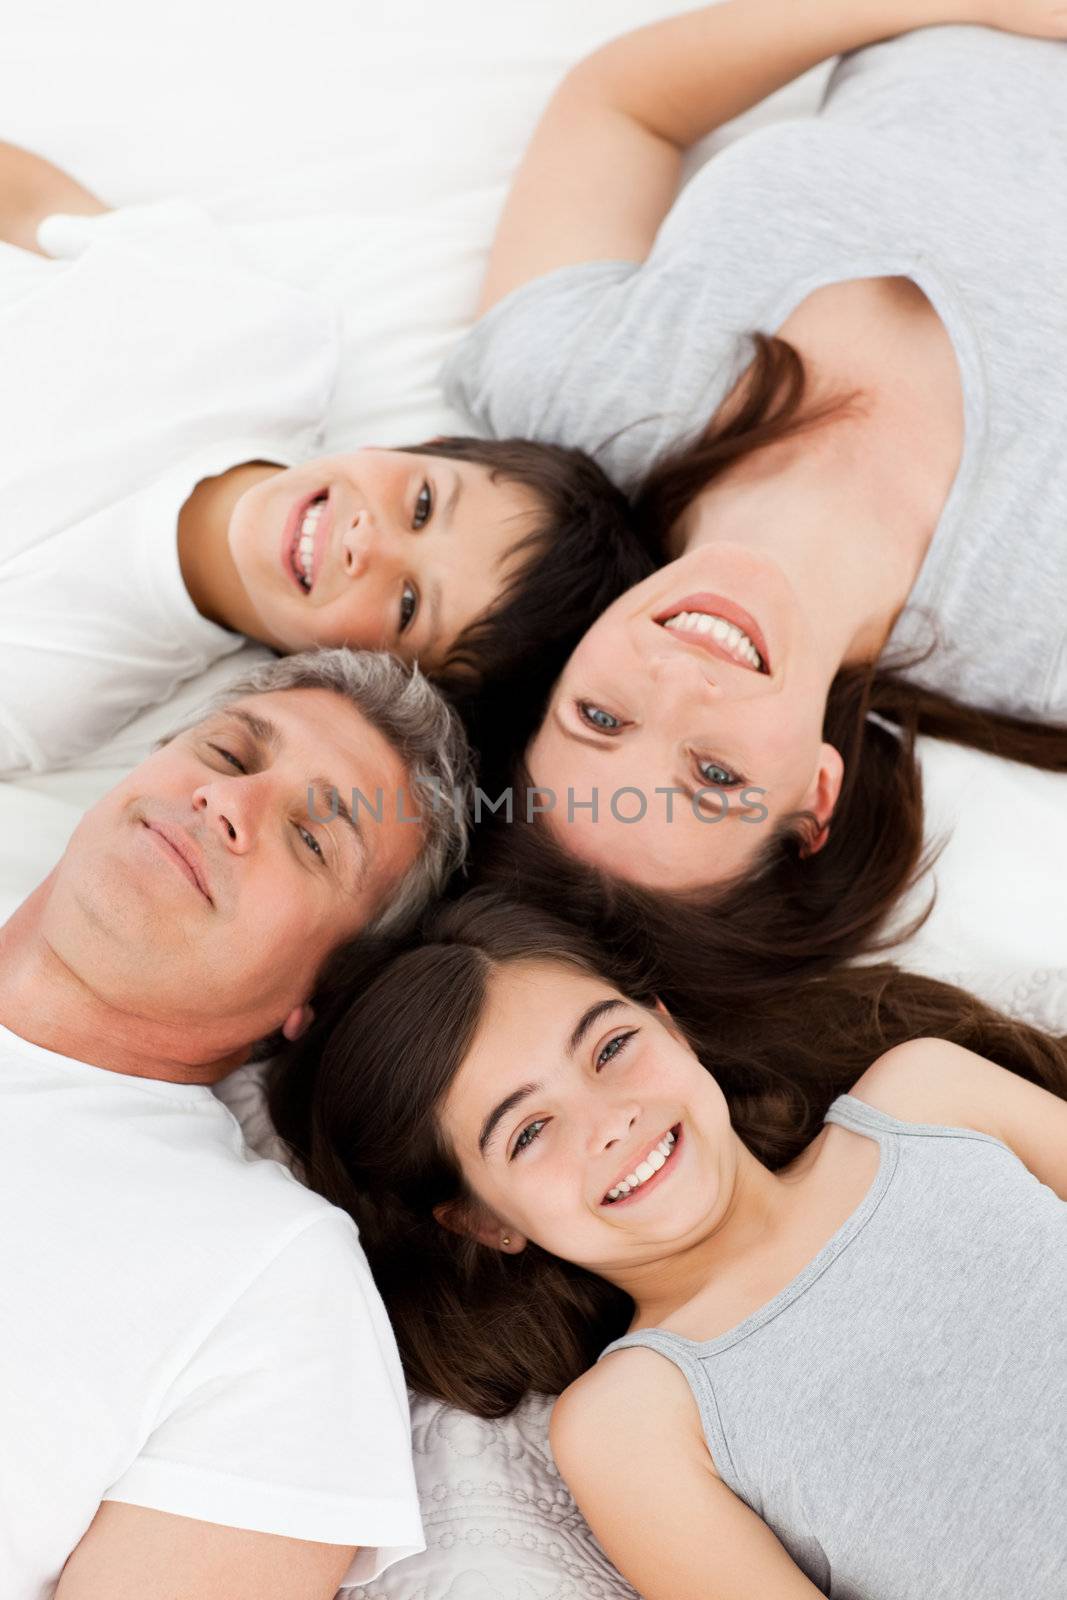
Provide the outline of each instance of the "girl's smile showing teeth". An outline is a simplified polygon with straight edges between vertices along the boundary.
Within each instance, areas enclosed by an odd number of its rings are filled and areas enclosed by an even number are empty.
[[[667,1132],[629,1172],[620,1177],[603,1198],[601,1204],[616,1205],[641,1193],[654,1182],[671,1162],[675,1154],[681,1134],[680,1123]]]

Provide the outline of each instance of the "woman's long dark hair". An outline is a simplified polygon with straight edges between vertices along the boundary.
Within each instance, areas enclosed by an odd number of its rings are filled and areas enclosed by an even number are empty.
[[[596,975],[633,1001],[649,1005],[658,993],[639,952],[608,954],[573,925],[485,892],[475,893],[430,914],[421,941],[394,946],[357,944],[338,954],[325,980],[318,1019],[309,1034],[276,1064],[270,1087],[270,1113],[313,1187],[353,1216],[390,1316],[409,1380],[417,1389],[482,1416],[504,1416],[530,1392],[557,1394],[594,1362],[600,1350],[628,1327],[634,1306],[625,1292],[531,1244],[518,1255],[505,1254],[447,1230],[434,1219],[434,1207],[464,1197],[460,1172],[439,1130],[438,1111],[473,1041],[494,969],[511,962],[548,959]],[[938,1036],[972,1049],[1060,1095],[1067,1095],[1067,1043],[1005,1018],[960,990],[886,966],[870,966],[809,982],[767,1003],[741,1003],[726,990],[716,999],[715,973],[704,969],[705,1004],[676,1019],[726,1094],[735,1128],[750,1150],[773,1170],[792,1160],[814,1137],[830,1104],[886,1049],[915,1037]]]
[[[969,707],[907,681],[896,672],[874,664],[843,668],[828,693],[822,737],[843,757],[844,777],[826,843],[816,854],[807,851],[809,831],[804,818],[786,819],[741,877],[696,892],[668,893],[641,889],[566,854],[542,820],[525,824],[525,792],[533,783],[520,758],[511,764],[515,822],[508,827],[491,821],[476,837],[471,879],[498,885],[549,910],[562,905],[608,947],[627,949],[636,940],[660,951],[665,992],[692,946],[702,951],[709,972],[726,973],[729,993],[773,992],[802,973],[818,974],[838,962],[887,949],[914,930],[923,914],[890,928],[890,913],[936,855],[936,840],[924,846],[924,812],[916,740],[923,733],[1051,771],[1067,772],[1067,730]],[[787,341],[756,335],[754,359],[737,401],[698,437],[657,462],[635,495],[634,515],[643,544],[662,543],[683,512],[707,485],[748,454],[822,424],[852,403],[848,395],[808,404],[804,363]]]

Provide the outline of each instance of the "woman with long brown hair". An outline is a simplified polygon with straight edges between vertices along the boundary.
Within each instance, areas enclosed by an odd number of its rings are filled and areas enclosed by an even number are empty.
[[[475,894],[432,915],[421,942],[399,950],[355,948],[333,970],[319,1022],[276,1071],[270,1108],[311,1184],[355,1217],[414,1387],[485,1416],[502,1416],[531,1391],[564,1395],[551,1429],[557,1461],[604,1547],[647,1600],[684,1595],[952,1595],[1001,1596],[1024,1562],[1030,1595],[1059,1595],[1065,1544],[1063,1360],[1067,1278],[1067,1044],[1003,1018],[951,987],[880,968],[810,984],[777,1010],[731,1007],[687,1030],[666,1011],[637,964],[608,958],[572,926],[489,895]],[[1024,1427],[1032,1476],[1002,1472],[1004,1445]],[[854,1475],[863,1476],[863,1516],[853,1514]]]
[[[501,879],[551,877],[560,854],[604,880],[709,903],[707,890],[742,883],[738,920],[744,924],[752,879],[770,907],[785,904],[787,928],[814,930],[816,958],[861,950],[921,863],[923,810],[912,741],[919,728],[1053,770],[1067,770],[1067,481],[1062,444],[1067,335],[1050,241],[1067,241],[1067,161],[1057,132],[1067,77],[1062,7],[987,3],[781,6],[776,0],[728,0],[620,38],[579,65],[561,86],[532,143],[495,242],[478,324],[449,369],[453,393],[488,428],[580,443],[634,496],[646,535],[668,564],[614,604],[584,637],[557,682],[520,774],[542,812],[536,828],[499,831],[491,857]],[[819,117],[764,129],[712,158],[672,205],[684,150],[804,69],[844,51]],[[750,934],[769,943],[775,913]]]

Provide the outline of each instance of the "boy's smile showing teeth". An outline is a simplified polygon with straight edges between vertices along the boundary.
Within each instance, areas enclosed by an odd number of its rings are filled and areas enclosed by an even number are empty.
[[[643,1158],[619,1178],[603,1197],[601,1204],[617,1204],[641,1193],[672,1162],[681,1132],[680,1125],[676,1125],[651,1146]]]

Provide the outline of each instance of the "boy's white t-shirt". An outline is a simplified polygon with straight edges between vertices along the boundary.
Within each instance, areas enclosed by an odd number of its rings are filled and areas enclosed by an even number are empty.
[[[0,1027],[0,1124],[5,1132],[0,1189],[0,1588],[4,1600],[45,1600],[103,1500],[121,1501],[203,1521],[306,1540],[361,1547],[345,1582],[364,1584],[391,1562],[423,1548],[405,1387],[392,1333],[351,1219],[297,1182],[283,1167],[250,1152],[232,1115],[207,1088],[126,1076],[53,1054]]]
[[[289,464],[316,454],[337,370],[340,326],[335,309],[316,296],[269,278],[243,263],[232,237],[192,206],[174,202],[83,218],[52,217],[39,230],[43,247],[64,259],[50,260],[0,245],[0,352],[8,379],[0,392],[0,774],[60,766],[93,750],[140,710],[244,641],[198,615],[182,581],[177,550],[178,513],[197,482],[250,459]]]

